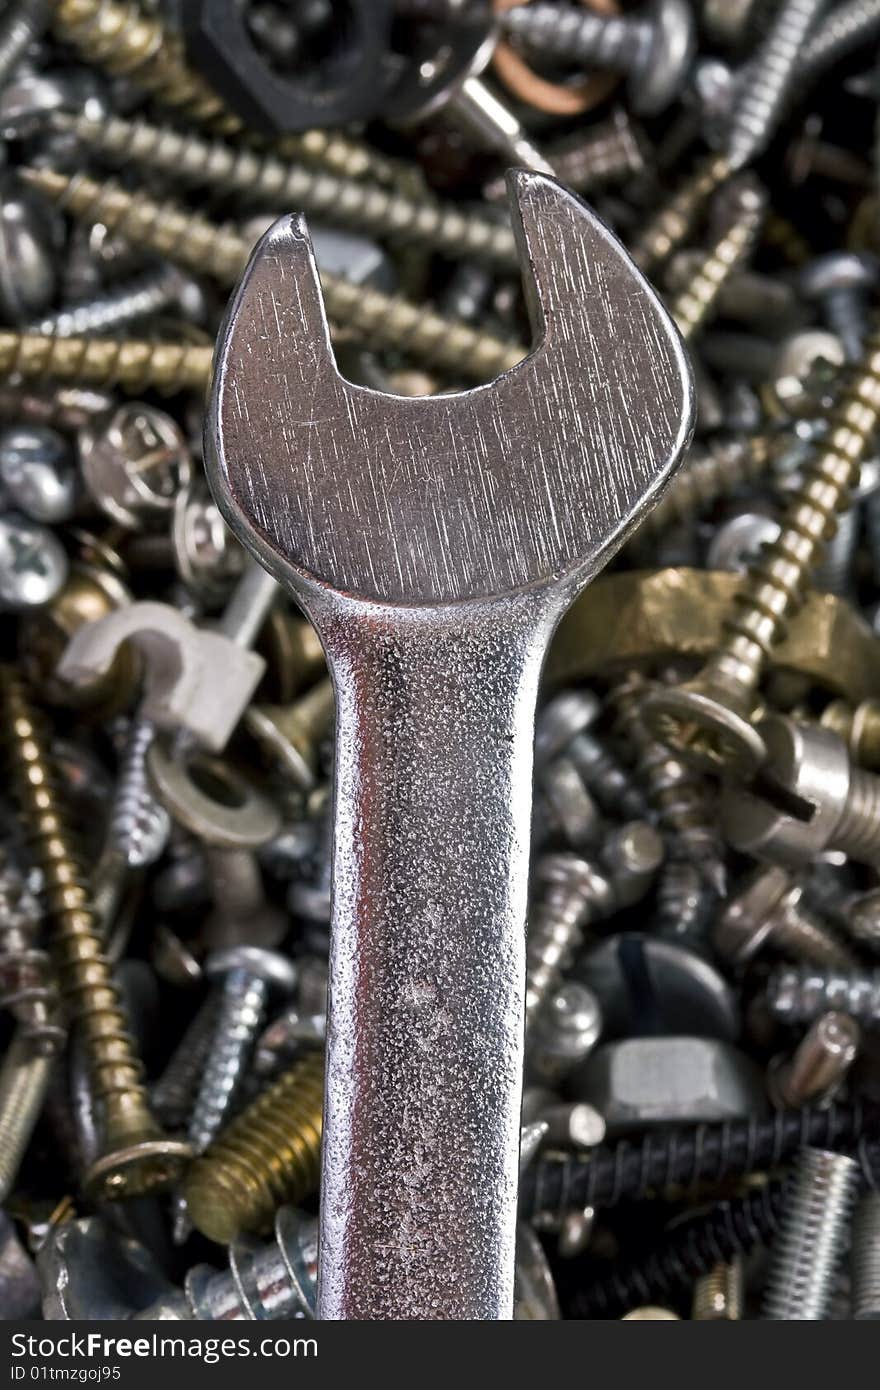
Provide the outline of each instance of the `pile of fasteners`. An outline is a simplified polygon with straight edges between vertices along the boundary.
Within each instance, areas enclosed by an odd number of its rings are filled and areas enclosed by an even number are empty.
[[[880,0],[8,0],[0,19],[0,729],[4,794],[0,803],[0,1316],[83,1319],[424,1317],[802,1319],[880,1318],[880,129]],[[532,855],[524,963],[521,924],[529,809]],[[533,798],[522,783],[537,689]]]

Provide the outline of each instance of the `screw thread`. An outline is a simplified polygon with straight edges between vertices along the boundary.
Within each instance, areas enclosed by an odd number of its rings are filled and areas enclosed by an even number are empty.
[[[71,178],[46,169],[21,170],[22,177],[80,218],[103,222],[110,230],[122,232],[132,243],[163,255],[199,273],[207,273],[227,284],[236,280],[250,253],[250,244],[232,231],[175,207],[78,175]],[[324,272],[321,280],[328,317],[357,332],[374,347],[400,350],[429,365],[480,380],[489,380],[522,360],[526,349],[446,318],[400,297],[350,283],[339,277]],[[150,353],[175,353],[190,365],[190,375],[197,363],[203,374],[200,384],[208,379],[212,348],[176,348],[166,344],[150,345]],[[2,353],[4,335],[0,334],[0,370],[4,369]],[[134,345],[116,344],[120,354]],[[52,344],[54,339],[38,339],[39,343]],[[84,340],[68,339],[64,345]]]
[[[741,1320],[743,1315],[744,1287],[743,1263],[741,1257],[735,1257],[731,1262],[718,1262],[708,1273],[699,1277],[695,1285],[692,1310],[692,1320]]]
[[[180,1129],[186,1124],[200,1080],[215,1040],[220,1003],[219,995],[211,993],[195,1014],[160,1077],[151,1089],[151,1099],[154,1112],[163,1124],[170,1130]]]
[[[145,319],[178,305],[187,282],[175,266],[161,264],[111,291],[61,309],[26,327],[25,331],[47,336],[85,336],[107,333],[141,319]]]
[[[775,971],[768,982],[766,997],[768,1007],[773,1016],[787,1023],[806,1023],[829,1011],[844,1013],[867,1027],[876,1026],[880,1021],[880,971],[873,972],[838,969],[821,970],[810,964],[780,968]]]
[[[38,906],[17,870],[4,857],[0,871],[0,1005],[10,1011],[18,1026],[18,1033],[32,1050],[54,1055],[64,1045],[65,1031],[59,1020],[60,1004],[57,984],[48,954],[38,945],[42,921]]]
[[[250,1050],[265,1017],[268,992],[266,982],[244,969],[235,969],[229,972],[223,983],[219,1014],[212,1046],[209,1051],[187,1131],[189,1141],[195,1153],[202,1153],[220,1131],[228,1116],[237,1090],[243,1078]]]
[[[50,9],[49,0],[19,0],[6,10],[0,29],[0,86],[4,85],[32,42],[42,34],[48,22]]]
[[[419,245],[455,257],[470,258],[506,269],[516,268],[517,256],[513,234],[509,224],[462,211],[457,206],[373,183],[359,182],[322,169],[285,162],[275,155],[218,141],[207,141],[178,130],[114,118],[100,122],[83,117],[59,118],[59,123],[71,129],[90,148],[128,166],[132,165],[173,176],[178,181],[224,193],[248,195],[256,201],[297,208],[309,214],[332,214],[333,223],[376,235],[397,243]]]
[[[588,862],[570,853],[543,855],[535,869],[540,892],[529,918],[526,947],[527,976],[526,997],[526,1031],[561,984],[563,975],[582,942],[582,929],[594,914],[606,909],[613,892],[610,881]]]
[[[663,865],[657,887],[657,934],[668,939],[678,940],[699,948],[704,945],[717,902],[717,893],[708,883],[697,865],[686,860],[671,858]]]
[[[655,534],[674,525],[691,521],[696,515],[712,506],[718,501],[757,481],[768,471],[774,457],[773,440],[769,434],[756,434],[744,438],[711,442],[701,450],[695,450],[677,473],[661,499],[642,524],[639,531],[641,535]]]
[[[26,333],[0,331],[0,371],[28,378],[54,377],[59,380],[102,386],[118,386],[137,395],[149,388],[167,394],[183,391],[203,391],[211,376],[213,350],[211,346],[176,343],[77,337],[63,338]]]
[[[157,101],[193,121],[208,124],[227,133],[236,133],[244,127],[241,118],[225,110],[222,100],[204,80],[190,69],[185,60],[182,41],[157,19],[144,15],[134,0],[55,0],[53,24],[58,38],[78,49],[87,62],[99,65],[112,75],[126,77]]]
[[[867,863],[876,862],[880,856],[880,777],[857,767],[852,767],[850,771],[850,781],[848,793],[833,838],[833,845],[858,862]]]
[[[260,1233],[268,1228],[279,1205],[298,1202],[316,1187],[319,1168],[323,1097],[323,1057],[315,1052],[297,1062],[248,1107],[189,1168],[183,1189],[191,1221],[200,1232],[221,1244],[228,1244],[246,1232]]]
[[[806,1146],[799,1154],[786,1196],[780,1226],[773,1247],[764,1304],[764,1318],[772,1320],[821,1320],[827,1316],[833,1294],[835,1275],[843,1253],[856,1194],[859,1171],[857,1163],[848,1156]]]
[[[684,245],[712,195],[729,176],[730,170],[726,158],[714,154],[699,163],[692,173],[654,214],[629,244],[629,253],[636,264],[645,274],[653,274],[678,249]]]
[[[580,732],[570,741],[565,752],[582,777],[584,784],[602,809],[623,821],[645,819],[647,806],[645,796],[628,771],[600,739],[588,732]]]
[[[835,7],[810,33],[800,52],[798,63],[798,85],[815,80],[821,73],[841,60],[856,48],[871,43],[880,32],[880,0],[846,0]]]
[[[776,122],[783,109],[798,66],[798,58],[808,35],[826,0],[785,0],[763,42],[748,67],[747,79],[743,82],[734,107],[727,136],[727,150],[731,166],[735,169],[743,167],[765,148],[773,133]]]
[[[764,210],[764,199],[755,186],[743,188],[739,209],[732,223],[707,252],[693,274],[688,287],[675,296],[669,306],[669,311],[684,339],[689,342],[715,309],[721,291],[734,273],[750,255],[756,240]]]
[[[47,1095],[54,1059],[51,1055],[34,1052],[30,1042],[17,1030],[6,1052],[0,1071],[0,1202],[5,1203],[14,1185],[23,1158]]]
[[[880,1194],[871,1192],[862,1196],[857,1207],[853,1223],[850,1259],[852,1315],[854,1320],[875,1320],[880,1318]]]
[[[643,61],[650,47],[653,29],[651,24],[641,19],[629,17],[603,16],[546,3],[517,6],[504,12],[500,21],[509,34],[542,56],[627,73]]]
[[[88,877],[73,841],[50,748],[49,731],[34,708],[21,678],[8,666],[0,671],[0,700],[3,706],[12,791],[19,809],[31,853],[43,875],[46,910],[52,934],[61,994],[86,1043],[90,1081],[96,1098],[103,1105],[104,1157],[110,1159],[114,1150],[163,1137],[149,1110],[141,1069],[128,1028],[122,1001],[101,948],[100,926],[89,901]],[[122,1177],[110,1168],[106,1170],[107,1195],[122,1195],[166,1181],[171,1174],[146,1164]]]
[[[805,904],[801,892],[787,893],[773,916],[772,937],[774,945],[784,953],[796,959],[832,969],[851,969],[855,962],[851,952],[819,918],[815,916]]]
[[[414,177],[412,165],[382,154],[373,147],[346,137],[335,131],[319,128],[285,135],[272,146],[278,158],[299,158],[345,177],[354,179],[365,178],[389,186],[411,185]]]
[[[625,110],[621,107],[609,120],[557,142],[546,151],[547,157],[560,181],[581,192],[589,191],[609,182],[643,174],[647,167],[645,150]]]
[[[170,836],[171,821],[167,811],[152,791],[146,764],[147,754],[155,736],[155,726],[147,719],[135,719],[131,723],[119,769],[115,794],[110,813],[110,832],[112,839],[131,868],[145,867],[158,861]]]

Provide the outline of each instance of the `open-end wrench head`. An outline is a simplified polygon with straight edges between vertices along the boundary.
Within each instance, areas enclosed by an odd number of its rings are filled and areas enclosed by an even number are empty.
[[[536,346],[528,357],[493,382],[463,393],[419,398],[393,397],[342,379],[334,359],[311,242],[301,217],[281,217],[258,244],[230,306],[218,343],[207,431],[209,477],[219,506],[240,539],[278,579],[307,594],[315,588],[394,605],[443,605],[553,587],[569,594],[599,571],[656,498],[686,446],[693,420],[693,384],[681,341],[669,315],[618,241],[577,197],[546,176],[516,170],[509,177],[516,231]]]

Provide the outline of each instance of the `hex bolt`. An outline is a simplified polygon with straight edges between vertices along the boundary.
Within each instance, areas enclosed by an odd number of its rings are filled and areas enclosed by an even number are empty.
[[[854,1320],[880,1320],[880,1193],[866,1192],[859,1198],[853,1222],[850,1262],[852,1316]]]
[[[213,193],[246,197],[255,203],[297,208],[316,217],[329,216],[334,226],[346,227],[404,246],[417,246],[456,258],[468,258],[504,270],[516,269],[517,259],[512,229],[506,220],[497,221],[437,200],[426,193],[417,194],[345,178],[328,171],[285,161],[273,154],[220,141],[207,142],[187,132],[114,118],[98,121],[59,114],[54,124],[71,131],[87,149],[127,168],[137,168],[170,177],[185,186],[210,189]]]
[[[880,1024],[880,971],[866,971],[826,968],[802,965],[782,968],[775,971],[767,983],[766,1002],[772,1015],[784,1022],[793,1024],[810,1022],[828,1011],[838,1011],[852,1018],[869,1030],[875,1030]]]
[[[670,299],[669,311],[685,340],[691,341],[716,308],[720,294],[732,275],[743,265],[753,250],[764,213],[766,200],[757,183],[739,181],[737,188],[737,205],[732,220],[704,255],[688,286]]]
[[[186,1145],[163,1135],[151,1113],[121,1000],[108,964],[101,951],[97,925],[87,889],[88,876],[72,838],[47,731],[20,677],[8,666],[0,672],[0,695],[5,713],[4,730],[13,792],[33,857],[43,873],[46,909],[55,952],[61,993],[85,1041],[90,1078],[97,1099],[102,1103],[101,1152],[86,1177],[87,1190],[113,1199],[143,1193],[171,1184],[190,1155]]]
[[[628,77],[628,97],[636,114],[654,115],[670,104],[682,86],[694,54],[694,27],[691,6],[684,0],[651,0],[639,13],[622,17],[602,15],[547,3],[523,5],[504,11],[500,17],[505,32],[537,55],[623,73]]]
[[[652,686],[638,672],[632,671],[612,688],[608,702],[615,719],[615,731],[621,748],[628,748],[660,830],[666,836],[669,858],[683,858],[695,864],[719,897],[724,895],[726,888],[726,872],[722,847],[715,826],[706,790],[690,767],[676,758],[648,732],[642,720],[642,707]]]
[[[864,356],[828,416],[828,428],[785,506],[779,539],[766,548],[738,592],[719,647],[695,678],[679,688],[657,691],[646,704],[645,718],[658,737],[697,765],[747,778],[764,760],[767,750],[750,722],[768,652],[783,636],[788,620],[800,603],[803,590],[834,529],[836,513],[847,509],[862,466],[869,455],[880,418],[880,336],[873,332],[867,339]]]
[[[630,241],[628,249],[634,261],[645,274],[654,275],[672,254],[684,245],[698,221],[703,215],[712,196],[730,176],[730,169],[725,158],[714,153],[701,161],[692,172],[646,222]]]
[[[863,354],[865,337],[868,329],[870,299],[880,279],[880,266],[875,256],[865,252],[841,250],[827,253],[802,268],[797,275],[797,285],[804,298],[818,306],[825,326],[841,341],[848,361],[857,362]]]
[[[20,170],[22,178],[55,199],[76,217],[102,222],[145,249],[164,255],[199,274],[207,274],[228,285],[236,281],[252,249],[247,239],[170,204],[160,204],[140,193],[131,194],[112,184],[101,184],[83,175],[69,176],[47,169]],[[378,348],[387,346],[407,353],[416,361],[452,372],[454,376],[488,380],[513,366],[525,356],[526,349],[437,314],[398,295],[388,295],[324,271],[321,282],[328,315]],[[127,386],[137,370],[148,374],[162,390],[167,358],[168,387],[181,390],[186,383],[202,386],[210,379],[212,348],[85,339],[54,340],[0,333],[0,370],[16,370]]]
[[[230,1245],[228,1252],[229,1269],[218,1272],[207,1266],[198,1266],[188,1271],[181,1294],[167,1296],[134,1315],[134,1320],[159,1320],[190,1319],[211,1321],[250,1320],[287,1320],[315,1317],[317,1273],[317,1221],[286,1206],[280,1208],[275,1217],[273,1237],[261,1246],[249,1241]]]
[[[309,1053],[274,1082],[219,1135],[205,1153],[194,1160],[186,1175],[183,1190],[190,1218],[198,1231],[220,1244],[229,1244],[245,1233],[259,1234],[269,1229],[277,1208],[283,1204],[297,1202],[312,1192],[318,1179],[322,1123],[324,1062],[321,1053]]]
[[[804,888],[787,870],[776,865],[756,870],[736,897],[729,901],[718,918],[713,934],[713,943],[720,956],[738,966],[746,964],[768,943],[797,960],[806,960],[822,966],[846,970],[854,965],[854,957],[825,924],[813,915],[804,902]]]
[[[93,298],[68,305],[31,323],[24,330],[38,335],[62,337],[92,336],[113,333],[138,321],[169,311],[174,311],[187,321],[197,322],[203,320],[205,309],[205,297],[198,283],[175,266],[166,261],[123,284]]]
[[[774,1068],[771,1063],[770,1082],[771,1099],[782,1107],[794,1108],[806,1104],[827,1102],[838,1092],[857,1056],[860,1042],[860,1030],[857,1023],[847,1015],[829,1010],[814,1021],[788,1061]]]
[[[859,1165],[848,1156],[806,1146],[798,1155],[792,1179],[786,1191],[781,1222],[771,1249],[771,1260],[763,1306],[763,1318],[771,1320],[822,1320],[828,1317],[838,1269],[845,1249],[859,1178]]]
[[[170,833],[171,823],[167,810],[158,800],[151,786],[147,772],[146,757],[156,733],[155,725],[145,718],[134,718],[126,734],[110,816],[110,834],[112,842],[130,868],[142,868],[157,862],[166,847]]]
[[[770,142],[798,73],[799,56],[826,0],[783,0],[760,46],[748,63],[747,74],[740,84],[725,141],[727,154],[732,168],[739,169],[757,157]]]
[[[734,782],[724,786],[721,801],[721,827],[729,843],[738,850],[793,866],[804,864],[827,850],[838,850],[859,863],[873,864],[880,861],[880,777],[853,765],[845,743],[832,730],[816,725],[799,724],[781,715],[769,715],[757,724],[757,732],[766,750],[765,789],[748,788]]]
[[[743,1316],[744,1294],[744,1272],[742,1258],[736,1255],[731,1261],[719,1263],[695,1281],[691,1316],[693,1320],[741,1320]]]

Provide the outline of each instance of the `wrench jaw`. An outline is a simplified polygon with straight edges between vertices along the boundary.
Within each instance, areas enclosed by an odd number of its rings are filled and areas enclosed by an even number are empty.
[[[282,217],[258,244],[220,333],[206,438],[206,463],[216,500],[233,531],[274,576],[306,598],[322,589],[372,603],[430,607],[565,587],[568,598],[603,567],[656,500],[687,445],[694,413],[692,380],[678,331],[618,241],[578,198],[547,177],[516,170],[510,178],[513,209],[531,318],[538,341],[530,355],[494,381],[458,395],[398,398],[347,382],[336,368],[314,257],[302,218]]]

